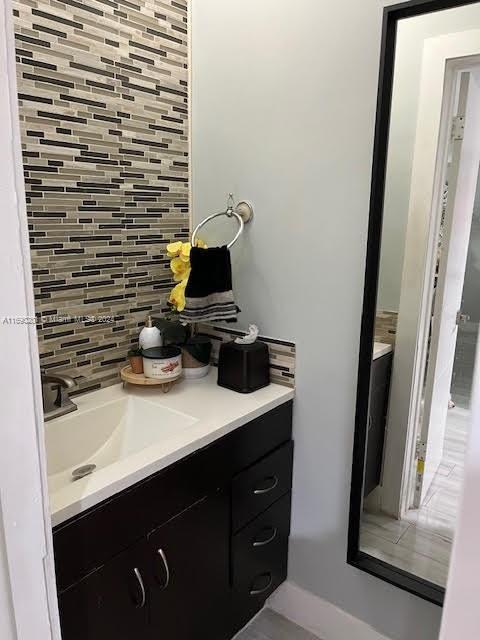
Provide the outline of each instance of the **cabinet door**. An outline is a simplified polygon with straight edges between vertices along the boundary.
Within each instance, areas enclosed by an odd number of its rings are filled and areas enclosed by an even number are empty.
[[[58,596],[62,640],[77,640],[96,639],[101,637],[99,608],[100,604],[99,600],[100,594],[101,570],[93,573],[62,593]]]
[[[225,493],[220,492],[199,502],[151,534],[148,539],[150,556],[151,578],[150,623],[153,639],[197,640],[203,638],[218,640],[224,637],[228,624],[229,578],[229,500]]]
[[[99,631],[98,640],[130,640],[134,638],[140,640],[147,638],[149,597],[146,563],[147,551],[147,544],[145,539],[119,555],[102,568],[99,584],[99,610],[100,620],[98,625]],[[87,640],[97,640],[96,636],[89,636]]]
[[[134,638],[141,640],[147,637],[148,609],[148,586],[145,576],[147,541],[143,541],[117,556],[108,563],[60,595],[59,603],[62,633],[62,640],[130,640]]]
[[[386,423],[386,412],[388,408],[388,389],[384,387],[379,387],[370,395],[367,448],[365,467],[364,496],[367,496],[380,484]]]

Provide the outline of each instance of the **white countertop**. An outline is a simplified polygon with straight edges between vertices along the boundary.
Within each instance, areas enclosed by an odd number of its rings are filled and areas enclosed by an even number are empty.
[[[125,390],[120,384],[74,398],[79,410],[69,415],[73,416],[112,401],[134,395],[166,408],[194,418],[193,424],[144,449],[109,466],[98,469],[93,474],[52,491],[50,495],[50,504],[52,527],[59,524],[170,465],[294,397],[294,390],[274,383],[251,394],[241,394],[220,387],[216,384],[217,370],[213,368],[208,376],[199,380],[181,380],[166,395],[158,388],[135,387],[129,384]],[[46,422],[46,430],[56,421]]]
[[[385,343],[374,342],[374,346],[372,359],[375,360],[378,358],[383,356],[393,351],[393,349],[392,345]]]

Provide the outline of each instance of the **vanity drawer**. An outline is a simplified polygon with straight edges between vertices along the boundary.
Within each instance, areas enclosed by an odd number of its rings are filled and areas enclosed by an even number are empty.
[[[282,565],[282,560],[286,555],[290,530],[291,492],[289,492],[277,501],[263,513],[245,527],[233,537],[232,548],[232,578],[234,587],[245,588],[257,576],[270,571]]]
[[[238,531],[291,489],[292,481],[293,447],[294,442],[290,441],[275,451],[233,478],[232,483],[232,527],[234,532]]]
[[[290,491],[277,501],[265,512],[234,536],[232,543],[232,610],[233,632],[237,631],[247,623],[264,605],[265,601],[286,578],[287,574],[288,544],[291,496]]]

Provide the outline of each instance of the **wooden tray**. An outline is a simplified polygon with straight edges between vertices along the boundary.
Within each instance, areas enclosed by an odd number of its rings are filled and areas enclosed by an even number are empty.
[[[160,386],[163,392],[166,393],[170,390],[175,383],[180,377],[179,375],[175,378],[167,381],[159,380],[152,378],[147,378],[143,373],[139,374],[133,373],[129,364],[121,369],[120,373],[123,384],[128,383],[136,385],[151,386]]]

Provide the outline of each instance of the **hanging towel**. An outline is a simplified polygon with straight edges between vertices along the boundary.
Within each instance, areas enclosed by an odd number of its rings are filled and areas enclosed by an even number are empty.
[[[185,307],[180,316],[181,321],[190,323],[216,321],[222,320],[232,322],[236,321],[239,310],[235,303],[232,288],[232,276],[230,254],[228,247],[205,248],[193,247],[190,253],[191,270],[185,292]]]

